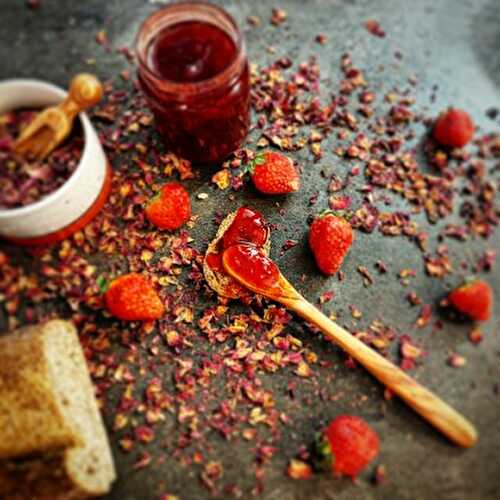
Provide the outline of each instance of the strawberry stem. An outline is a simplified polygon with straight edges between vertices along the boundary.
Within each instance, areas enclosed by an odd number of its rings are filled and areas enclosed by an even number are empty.
[[[334,463],[334,456],[332,453],[331,447],[328,441],[323,434],[317,433],[313,444],[312,451],[312,459],[315,470],[322,472],[327,472],[331,471]]]

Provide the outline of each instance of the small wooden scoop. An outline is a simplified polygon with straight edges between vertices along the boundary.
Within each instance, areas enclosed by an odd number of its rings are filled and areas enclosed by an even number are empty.
[[[65,100],[56,106],[48,108],[37,115],[33,120],[23,131],[14,145],[14,151],[21,156],[32,156],[37,159],[42,160],[60,144],[70,133],[74,119],[78,113],[99,102],[103,94],[102,85],[95,75],[81,73],[73,78],[68,95]]]
[[[399,368],[328,318],[299,294],[281,273],[275,263],[254,246],[236,245],[225,250],[222,260],[225,271],[238,282],[253,292],[279,302],[322,330],[326,336],[337,343],[346,352],[360,363],[374,376],[402,399],[425,419],[455,443],[463,447],[471,447],[477,442],[477,433],[474,427],[469,421],[432,392],[422,386]]]

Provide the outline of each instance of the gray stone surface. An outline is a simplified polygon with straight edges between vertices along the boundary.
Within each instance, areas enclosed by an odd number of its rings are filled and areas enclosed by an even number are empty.
[[[314,401],[310,407],[292,407],[295,425],[285,437],[272,467],[267,467],[266,488],[261,498],[271,500],[328,499],[345,500],[368,499],[409,500],[491,500],[500,498],[500,396],[493,393],[494,383],[500,383],[500,324],[498,315],[483,327],[485,341],[475,348],[465,338],[470,326],[447,321],[440,332],[420,331],[414,335],[431,352],[423,367],[414,373],[420,381],[440,394],[477,424],[481,437],[477,446],[467,452],[451,445],[399,401],[383,402],[382,388],[361,370],[347,370],[341,363],[337,350],[316,337],[311,342],[314,350],[335,361],[333,390],[351,392],[366,397],[358,412],[374,424],[383,441],[378,462],[387,466],[388,482],[375,488],[370,482],[370,473],[363,474],[357,484],[325,477],[305,482],[295,482],[283,476],[286,461],[298,444],[307,440],[313,428],[325,423],[330,417],[353,409],[340,403]],[[280,0],[279,5],[289,13],[288,29],[275,29],[267,21],[274,3],[233,0],[222,3],[244,27],[251,61],[266,64],[280,55],[290,55],[294,61],[305,60],[311,53],[317,54],[325,83],[334,88],[339,78],[338,63],[341,53],[350,52],[357,66],[363,69],[380,90],[404,83],[412,73],[419,78],[418,106],[437,111],[451,104],[470,110],[476,122],[487,131],[499,126],[485,117],[485,109],[500,104],[500,2],[496,0],[345,1],[335,0]],[[0,4],[0,78],[37,77],[65,85],[72,74],[82,70],[92,70],[104,78],[114,78],[125,65],[124,59],[95,45],[95,32],[105,28],[113,46],[130,45],[141,21],[158,6],[136,0],[94,0],[75,2],[43,0],[39,11],[28,10],[22,0],[2,0]],[[425,302],[434,302],[446,292],[442,281],[425,279],[420,256],[406,239],[358,234],[356,244],[345,263],[346,280],[343,284],[319,276],[315,271],[305,243],[306,217],[313,212],[306,200],[319,188],[321,207],[324,202],[326,181],[319,176],[320,166],[339,163],[329,152],[317,166],[302,152],[297,157],[308,162],[301,195],[278,200],[286,210],[286,223],[273,236],[274,253],[285,273],[295,284],[304,272],[307,276],[301,290],[314,302],[322,290],[336,290],[335,309],[347,311],[348,304],[356,303],[363,312],[366,323],[377,317],[410,332],[417,313],[402,299],[407,291],[395,278],[395,271],[411,266],[419,270],[413,288]],[[165,490],[191,500],[211,497],[198,481],[197,472],[171,461],[139,473],[130,469],[131,458],[115,452],[120,477],[108,500],[152,500]],[[247,495],[253,484],[251,474],[240,473],[252,461],[247,449],[238,449],[215,437],[212,442],[225,466],[224,481],[239,480]],[[212,190],[193,236],[201,250],[213,232],[210,222],[217,208],[231,209],[243,203],[240,197],[229,203],[226,195]],[[377,287],[364,288],[355,270],[361,261],[372,265],[380,257],[388,263],[392,272],[377,279]],[[271,222],[283,222],[272,203],[257,196],[253,190],[246,189],[242,199],[262,210]],[[487,246],[482,240],[468,245],[449,243],[456,263],[464,252],[468,258]],[[384,40],[369,35],[362,27],[364,20],[376,18],[388,32]],[[445,365],[448,352],[458,351],[469,360],[463,369],[454,369]],[[284,240],[299,236],[300,244],[280,258],[278,252]],[[277,391],[283,393],[287,378],[282,374],[265,379]],[[193,194],[207,190],[208,172],[190,186]],[[259,15],[264,23],[259,29],[249,29],[244,20],[251,14]],[[495,300],[500,305],[500,282],[497,270],[489,278],[495,287]],[[329,35],[329,42],[324,48],[313,42],[317,32]],[[500,250],[499,231],[487,244]],[[435,104],[429,100],[433,84],[439,85]],[[304,339],[308,334],[297,325],[295,335]],[[392,55],[397,49],[405,55],[399,63]],[[276,56],[266,53],[268,45],[276,46]],[[429,229],[435,235],[443,224]]]

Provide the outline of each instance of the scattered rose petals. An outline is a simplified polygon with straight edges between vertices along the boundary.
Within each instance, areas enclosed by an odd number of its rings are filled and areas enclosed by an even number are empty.
[[[387,480],[387,473],[385,465],[381,464],[380,464],[376,466],[374,477],[374,481],[376,485],[380,485],[384,484]]]
[[[332,210],[344,210],[349,208],[351,204],[351,197],[347,196],[331,196],[329,199],[329,208]]]
[[[326,44],[328,40],[328,36],[324,34],[318,34],[317,36],[316,34],[315,40],[318,44],[323,45],[325,45]]]
[[[375,36],[383,38],[386,34],[384,30],[381,27],[378,21],[374,20],[369,20],[365,22],[365,26],[366,30]]]
[[[465,366],[467,362],[466,358],[456,353],[452,353],[448,358],[447,363],[451,366],[455,368],[460,368]]]
[[[273,8],[272,11],[271,19],[270,20],[273,25],[277,26],[281,24],[286,20],[288,16],[286,11],[281,8]]]
[[[480,343],[483,339],[483,335],[481,331],[477,327],[469,332],[468,337],[471,343],[476,344]]]
[[[324,292],[320,295],[319,302],[321,304],[323,304],[328,302],[332,300],[335,294],[334,291],[326,291],[328,292]]]
[[[56,149],[44,160],[22,160],[13,152],[14,138],[18,137],[20,130],[30,122],[36,114],[37,110],[21,110],[8,112],[0,115],[0,139],[3,141],[0,148],[0,208],[16,208],[34,203],[61,187],[77,168],[83,149],[83,137],[79,126],[74,127],[74,131],[64,143]]]
[[[107,46],[109,43],[107,35],[107,32],[103,30],[102,30],[98,32],[97,33],[95,37],[96,41],[99,45]]]
[[[217,185],[219,189],[223,190],[228,188],[230,185],[230,181],[231,175],[228,169],[222,169],[213,175],[212,180],[213,183]]]
[[[311,466],[305,462],[301,460],[297,459],[291,459],[288,465],[287,470],[287,475],[293,479],[301,480],[304,479],[308,479],[313,476],[313,471]]]
[[[430,321],[432,313],[432,306],[429,304],[424,304],[422,307],[420,314],[415,323],[417,327],[422,328],[428,325]]]

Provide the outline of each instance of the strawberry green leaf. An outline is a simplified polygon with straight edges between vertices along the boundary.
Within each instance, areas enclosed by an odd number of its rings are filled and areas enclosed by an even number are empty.
[[[264,153],[259,153],[254,159],[252,163],[255,165],[259,165],[264,164],[266,160],[265,159]]]
[[[464,281],[462,286],[470,285],[478,281],[478,277],[473,275],[469,275],[464,278]]]
[[[148,207],[155,203],[156,202],[162,197],[162,193],[161,188],[160,190],[153,194],[149,199],[146,204],[146,207]]]
[[[261,165],[265,163],[265,154],[263,153],[258,153],[253,160],[249,162],[245,170],[247,172],[251,174],[252,174],[254,170],[257,165]]]
[[[100,291],[102,294],[106,293],[107,290],[109,285],[106,279],[103,275],[101,275],[97,278],[96,282],[97,286],[98,286]]]
[[[334,456],[331,449],[330,445],[328,441],[322,433],[316,433],[315,440],[312,449],[312,455],[313,463],[315,470],[325,472],[331,471],[334,463]]]
[[[327,209],[317,214],[316,218],[322,218],[328,215],[332,215],[336,217],[345,219],[349,222],[352,217],[354,216],[354,212],[351,210],[335,210]]]

